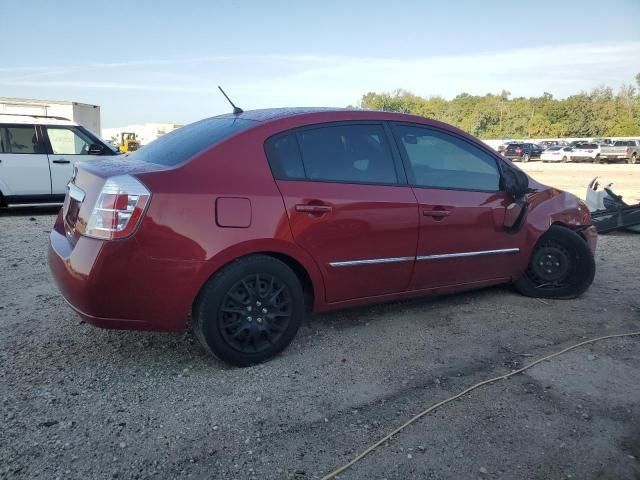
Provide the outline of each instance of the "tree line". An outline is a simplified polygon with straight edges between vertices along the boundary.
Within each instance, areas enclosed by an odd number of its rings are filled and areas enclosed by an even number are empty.
[[[603,86],[594,89],[590,92],[581,92],[563,99],[555,99],[551,93],[546,92],[540,97],[511,97],[511,93],[505,90],[498,94],[479,96],[462,93],[451,100],[447,100],[440,96],[421,97],[402,89],[389,93],[370,92],[362,96],[358,108],[415,114],[439,120],[454,125],[471,134],[484,139],[526,138],[640,136],[640,72],[635,78],[637,86],[623,85],[615,94],[611,87]]]

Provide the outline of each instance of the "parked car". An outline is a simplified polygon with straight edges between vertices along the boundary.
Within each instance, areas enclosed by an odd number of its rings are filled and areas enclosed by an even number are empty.
[[[594,143],[583,143],[585,144],[580,144],[570,150],[569,157],[570,161],[575,162],[598,162],[600,158],[601,145]]]
[[[75,165],[98,156],[112,156],[117,154],[94,134],[87,129],[69,120],[53,117],[0,114],[0,207],[23,204],[62,203]]]
[[[576,147],[583,144],[589,143],[589,141],[587,140],[575,140],[568,143],[568,146],[572,147]]]
[[[513,140],[509,140],[509,141],[504,142],[497,147],[497,151],[500,153],[502,153],[505,151],[509,144],[516,143],[518,143]]]
[[[602,146],[601,149],[598,163],[617,161],[625,161],[630,164],[635,164],[640,162],[640,140],[622,140],[614,142],[613,146]]]
[[[86,162],[78,166],[50,235],[49,264],[54,278],[68,303],[89,323],[106,328],[176,331],[184,328],[190,314],[195,335],[212,354],[234,365],[250,365],[272,357],[292,342],[306,311],[321,311],[430,294],[439,294],[512,282],[523,295],[562,298],[578,296],[590,286],[595,273],[594,254],[597,236],[586,205],[574,195],[540,184],[481,141],[456,128],[418,116],[375,111],[312,109],[268,109],[212,117],[173,131],[123,159],[110,162]]]
[[[551,141],[542,141],[538,144],[544,149],[548,149],[549,147],[566,145],[566,142],[558,140],[553,140]]]
[[[514,161],[518,160],[523,162],[527,162],[532,159],[539,159],[543,151],[542,147],[534,143],[512,143],[514,144],[509,144],[503,154],[506,157]]]
[[[542,162],[569,162],[571,159],[571,153],[573,149],[571,147],[563,146],[552,146],[543,151],[541,158]]]

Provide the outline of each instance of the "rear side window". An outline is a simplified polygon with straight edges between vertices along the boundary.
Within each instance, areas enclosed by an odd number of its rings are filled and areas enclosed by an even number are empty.
[[[301,130],[284,136],[274,137],[268,140],[265,147],[274,176],[279,179],[305,179],[317,181],[375,184],[395,184],[398,180],[393,158],[383,127],[377,124],[346,124]]]
[[[40,153],[40,149],[34,125],[17,125],[15,126],[0,126],[0,153],[23,154],[36,154]]]
[[[188,160],[197,154],[234,135],[259,124],[255,121],[232,117],[214,117],[199,121],[173,131],[150,143],[132,154],[131,157],[140,160],[151,163],[169,166],[174,166]]]
[[[296,137],[294,133],[285,136],[275,137],[268,140],[265,145],[267,155],[274,177],[278,179],[305,179],[305,174]]]
[[[303,163],[307,178],[319,181],[336,181],[352,183],[367,183],[390,184],[397,183],[397,176],[391,151],[386,139],[386,135],[381,125],[342,125],[299,131],[298,137]]]
[[[496,161],[491,155],[470,143],[449,134],[432,129],[403,125],[399,125],[394,128],[404,150],[414,177],[413,181],[414,185],[422,187],[485,191],[499,191],[500,176]]]

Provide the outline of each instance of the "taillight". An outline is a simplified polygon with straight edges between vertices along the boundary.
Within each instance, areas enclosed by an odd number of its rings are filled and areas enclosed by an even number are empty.
[[[631,149],[630,147],[626,147],[625,152],[628,153],[632,150]]]
[[[107,179],[99,195],[87,224],[85,235],[96,238],[110,240],[124,238],[132,234],[142,217],[151,195],[145,186],[135,178],[129,175],[122,175]]]

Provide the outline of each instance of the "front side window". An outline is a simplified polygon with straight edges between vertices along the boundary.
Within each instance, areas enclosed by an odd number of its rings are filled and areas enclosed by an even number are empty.
[[[499,191],[500,175],[496,161],[491,155],[470,143],[452,135],[433,129],[403,125],[399,125],[394,128],[404,150],[414,177],[413,181],[414,185],[423,187],[484,191]]]
[[[308,179],[319,181],[335,181],[352,183],[395,184],[398,180],[392,154],[386,139],[385,132],[381,125],[367,124],[330,126],[304,130],[297,133],[305,173]]]
[[[19,126],[0,126],[0,153],[23,154],[36,154],[41,153],[39,150],[39,144],[34,125],[21,125]]]
[[[61,155],[88,155],[90,145],[94,142],[88,136],[79,130],[72,127],[47,126],[47,131],[53,153]]]

